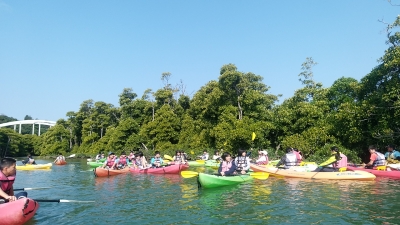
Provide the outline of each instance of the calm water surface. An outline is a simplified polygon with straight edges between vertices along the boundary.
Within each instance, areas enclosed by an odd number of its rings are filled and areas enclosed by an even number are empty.
[[[271,177],[266,180],[257,180],[236,186],[231,186],[214,189],[197,189],[196,178],[185,179],[178,175],[157,175],[135,174],[130,173],[106,178],[95,178],[92,172],[84,171],[90,169],[84,160],[69,160],[67,166],[54,166],[50,171],[18,171],[15,188],[32,187],[52,187],[47,189],[29,191],[29,197],[39,199],[92,200],[96,203],[40,203],[40,207],[33,219],[26,224],[32,225],[53,224],[194,224],[351,224],[400,224],[400,199],[399,180],[381,179],[374,181],[324,181],[289,178],[277,178]],[[205,170],[205,168],[190,168],[197,171]],[[47,163],[51,161],[38,160],[38,163]]]

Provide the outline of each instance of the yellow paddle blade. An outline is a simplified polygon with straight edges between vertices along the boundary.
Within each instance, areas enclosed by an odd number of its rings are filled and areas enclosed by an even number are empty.
[[[197,176],[198,176],[198,172],[192,171],[182,171],[181,174],[182,177],[187,178],[191,178]]]
[[[205,164],[205,160],[196,160],[196,162],[203,164]]]
[[[253,172],[255,173],[250,173],[251,176],[256,179],[264,180],[268,178],[269,177],[269,173],[263,172]]]
[[[168,155],[164,155],[164,158],[171,161],[174,159],[172,157]]]
[[[193,150],[189,152],[192,154],[193,156],[195,154]]]
[[[251,139],[253,142],[256,137],[256,135],[254,131],[252,134],[252,139]]]
[[[211,166],[212,169],[219,169],[219,167],[217,166]]]

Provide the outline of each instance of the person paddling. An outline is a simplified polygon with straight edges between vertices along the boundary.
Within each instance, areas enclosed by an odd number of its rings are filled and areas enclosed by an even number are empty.
[[[19,192],[18,194],[14,195],[13,185],[16,177],[16,161],[15,159],[6,157],[0,160],[0,203],[6,203],[4,202],[9,201],[11,202],[23,197],[27,197],[27,192]]]
[[[239,150],[238,151],[238,155],[235,159],[236,170],[237,172],[242,174],[246,174],[250,168],[250,159],[247,155],[246,151],[241,149]]]
[[[178,150],[177,149],[175,156],[173,158],[173,163],[176,164],[186,164],[187,162],[186,158],[185,157],[182,153],[182,151]]]
[[[293,152],[293,148],[289,147],[286,149],[286,153],[281,159],[276,166],[277,167],[281,166],[279,165],[284,165],[284,169],[289,169],[289,168],[297,165],[297,158],[295,154]]]
[[[55,159],[54,163],[59,162],[64,162],[65,161],[65,157],[61,154],[63,153],[59,153],[59,156]]]
[[[381,153],[377,151],[375,146],[371,145],[370,147],[369,145],[369,151],[371,155],[370,157],[370,161],[365,165],[365,168],[372,169],[377,166],[387,165],[386,164],[385,156]]]
[[[219,151],[216,150],[214,153],[213,157],[212,158],[213,160],[220,161],[221,160],[221,156],[219,152]]]
[[[334,146],[332,147],[331,148],[331,155],[332,155],[328,160],[318,165],[320,166],[313,171],[314,172],[334,172],[339,171],[339,169],[343,167],[347,167],[347,156],[340,152],[339,151],[338,147]]]
[[[151,165],[156,168],[161,167],[162,163],[163,165],[163,160],[160,155],[160,153],[161,152],[157,151],[156,150],[155,155],[151,160]]]
[[[222,162],[220,164],[218,171],[218,175],[224,176],[228,176],[235,175],[236,173],[236,165],[231,156],[230,153],[226,152],[224,152],[221,157],[222,158]]]
[[[114,153],[112,152],[110,152],[102,167],[103,168],[113,169],[114,167],[115,161],[116,161],[115,157],[116,158]]]
[[[385,147],[387,148],[388,152],[385,153],[385,158],[388,162],[389,163],[395,163],[393,164],[399,163],[400,159],[400,152],[396,150],[395,151],[395,146],[393,144],[389,144],[389,145]]]
[[[113,166],[113,168],[118,169],[122,169],[128,166],[128,159],[125,152],[122,152],[120,158],[119,156],[119,160],[115,160],[115,162]]]
[[[200,159],[203,160],[208,160],[209,159],[209,155],[205,149],[203,152],[203,155],[200,156]]]
[[[35,164],[36,164],[36,163],[32,156],[30,155],[32,154],[28,154],[27,157],[27,159],[22,161],[22,162],[24,165],[27,164],[32,164],[30,165]]]

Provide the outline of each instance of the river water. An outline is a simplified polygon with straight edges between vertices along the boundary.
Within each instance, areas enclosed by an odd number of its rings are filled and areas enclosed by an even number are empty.
[[[198,190],[196,178],[183,178],[179,175],[168,175],[124,174],[107,178],[95,178],[93,172],[89,171],[85,160],[71,159],[66,166],[53,166],[51,170],[23,171],[18,171],[14,188],[35,187],[51,187],[50,189],[34,190],[28,192],[30,198],[39,199],[62,199],[88,201],[95,201],[95,203],[40,203],[40,207],[33,219],[28,222],[29,225],[60,224],[226,224],[381,224],[400,224],[400,199],[399,180],[395,180],[378,178],[374,181],[327,181],[287,178],[279,178],[271,177],[266,180],[254,180],[240,185],[211,189],[202,189]],[[203,171],[207,168],[190,168],[190,170]],[[38,163],[48,163],[48,160],[37,160]],[[207,172],[213,173],[211,169]]]

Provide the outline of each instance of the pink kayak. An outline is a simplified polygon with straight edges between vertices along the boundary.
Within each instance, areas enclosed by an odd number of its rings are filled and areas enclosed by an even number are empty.
[[[134,173],[143,173],[162,174],[179,174],[180,171],[185,170],[189,167],[189,165],[183,164],[174,164],[176,165],[171,165],[163,167],[155,168],[142,169],[138,169],[130,168],[130,171]]]
[[[359,168],[357,167],[347,166],[347,170],[359,170],[368,172],[373,174],[378,177],[383,177],[396,178],[400,178],[400,171],[386,171],[371,169]]]
[[[39,207],[39,206],[38,202],[28,198],[22,198],[18,200],[17,201],[0,204],[0,224],[5,225],[21,225],[25,223],[32,218]]]

